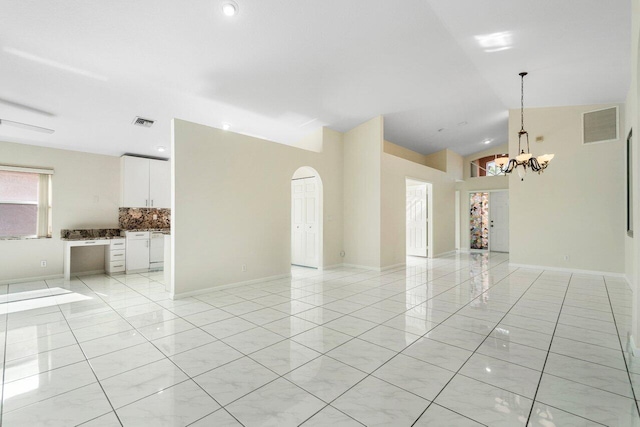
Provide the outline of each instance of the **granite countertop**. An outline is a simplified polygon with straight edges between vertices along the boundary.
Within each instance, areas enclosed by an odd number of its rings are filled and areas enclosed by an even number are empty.
[[[168,228],[141,228],[139,229],[123,229],[122,232],[147,232],[145,231],[154,232],[161,232],[164,234],[170,234],[170,229]]]
[[[114,240],[123,239],[126,237],[122,236],[112,236],[108,237],[77,237],[61,238],[61,240],[66,241],[90,240]]]
[[[129,230],[117,229],[65,229],[61,230],[61,240],[65,241],[74,240],[100,240],[121,239],[125,238],[124,233],[126,231],[138,232],[143,231],[159,231],[165,234],[170,234],[170,229],[165,228],[155,229],[148,229],[133,229]]]

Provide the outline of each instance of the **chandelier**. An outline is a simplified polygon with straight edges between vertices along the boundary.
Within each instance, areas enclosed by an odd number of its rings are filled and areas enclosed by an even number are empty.
[[[554,158],[554,154],[546,154],[536,157],[531,154],[529,144],[529,137],[528,133],[524,128],[524,77],[529,73],[525,72],[518,73],[521,77],[521,128],[518,134],[518,155],[514,158],[510,159],[506,157],[496,158],[495,162],[502,173],[507,174],[517,170],[519,177],[523,180],[528,168],[535,172],[541,173],[545,170],[549,163]],[[523,137],[526,137],[526,152],[522,147],[523,141]]]

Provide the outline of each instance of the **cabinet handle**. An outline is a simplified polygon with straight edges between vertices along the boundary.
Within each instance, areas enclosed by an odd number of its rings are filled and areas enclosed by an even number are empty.
[[[94,244],[97,242],[93,241],[87,241],[89,242],[85,242],[85,244]]]
[[[123,256],[123,254],[113,254],[114,258],[115,257]]]
[[[123,267],[123,265],[115,265],[114,268],[118,268]]]
[[[155,200],[151,199],[151,207],[155,206],[154,205],[154,201]]]
[[[145,207],[149,206],[148,205],[148,199],[145,199]]]
[[[147,249],[149,246],[149,242],[147,239],[145,242]]]

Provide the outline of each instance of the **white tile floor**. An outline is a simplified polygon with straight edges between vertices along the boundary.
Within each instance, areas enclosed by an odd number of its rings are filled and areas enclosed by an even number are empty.
[[[292,278],[227,289],[177,301],[169,300],[160,275],[94,276],[0,286],[3,394],[2,426],[162,426],[359,426],[436,426],[519,425],[542,426],[640,425],[636,397],[640,397],[640,363],[624,352],[631,320],[631,291],[622,279],[510,268],[505,254],[473,254],[430,260],[410,258],[407,267],[381,273],[346,268],[324,271],[293,269]]]

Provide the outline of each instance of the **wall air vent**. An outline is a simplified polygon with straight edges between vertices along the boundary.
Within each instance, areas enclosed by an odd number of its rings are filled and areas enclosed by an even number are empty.
[[[155,122],[154,120],[142,118],[143,117],[136,117],[133,122],[134,125],[148,128],[152,126]]]
[[[615,141],[619,139],[618,133],[619,129],[618,122],[618,106],[583,113],[582,128],[583,126],[583,144],[591,144]]]

